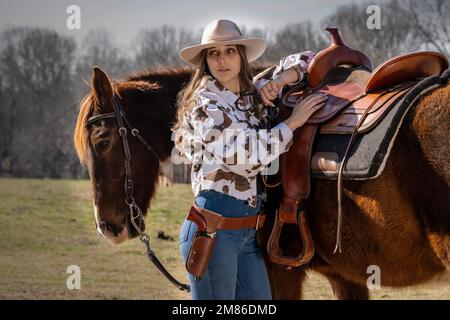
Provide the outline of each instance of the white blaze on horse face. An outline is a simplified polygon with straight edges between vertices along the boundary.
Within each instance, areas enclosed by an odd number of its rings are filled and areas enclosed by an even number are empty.
[[[99,227],[100,223],[99,225],[99,219],[97,207],[94,201],[93,200],[94,216],[96,224],[97,231],[100,235],[104,237],[104,236]]]

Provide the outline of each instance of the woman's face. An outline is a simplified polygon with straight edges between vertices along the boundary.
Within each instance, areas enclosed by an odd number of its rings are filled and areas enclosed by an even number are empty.
[[[206,60],[210,71],[213,77],[220,81],[223,85],[229,89],[239,89],[238,85],[239,83],[239,77],[238,77],[241,67],[241,59],[238,51],[236,45],[225,45],[207,49]]]

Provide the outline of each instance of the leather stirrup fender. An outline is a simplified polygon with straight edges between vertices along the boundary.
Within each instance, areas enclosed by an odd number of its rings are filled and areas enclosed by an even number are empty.
[[[276,263],[292,267],[296,267],[309,262],[314,254],[314,243],[307,223],[306,216],[300,208],[302,199],[308,198],[310,189],[309,171],[312,146],[313,140],[318,128],[317,124],[306,124],[301,128],[297,129],[294,133],[294,144],[288,152],[282,156],[282,171],[284,195],[280,206],[276,213],[274,225],[267,246],[268,253],[271,260]],[[295,224],[299,229],[301,245],[301,252],[296,256],[286,256],[280,245],[280,239],[284,224]]]

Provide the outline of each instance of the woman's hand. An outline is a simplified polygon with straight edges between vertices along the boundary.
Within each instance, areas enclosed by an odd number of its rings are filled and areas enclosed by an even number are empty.
[[[278,78],[270,81],[261,88],[259,92],[264,105],[274,107],[275,105],[271,102],[277,97],[279,93],[286,84],[292,83],[298,80],[298,75],[296,71],[292,69],[288,69],[281,74]]]
[[[307,121],[314,113],[325,105],[328,99],[327,95],[323,93],[316,93],[307,97],[295,106],[289,118],[283,122],[293,131],[300,127],[304,125]]]
[[[261,88],[259,92],[264,105],[269,106],[275,107],[275,105],[270,101],[273,101],[278,95],[281,90],[284,86],[285,85],[282,78],[280,77],[278,78],[270,81]]]

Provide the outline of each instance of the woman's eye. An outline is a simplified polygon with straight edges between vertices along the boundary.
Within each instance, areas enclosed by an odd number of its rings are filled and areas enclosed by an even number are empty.
[[[214,56],[217,55],[217,52],[212,50],[208,52],[209,57],[210,56]]]
[[[233,48],[229,48],[228,51],[228,53],[234,53],[235,51],[235,49]]]

